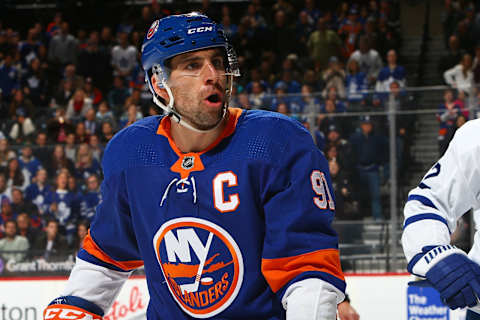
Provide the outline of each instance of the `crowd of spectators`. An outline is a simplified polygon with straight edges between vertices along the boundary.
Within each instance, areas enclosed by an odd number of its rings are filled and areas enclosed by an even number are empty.
[[[439,107],[436,115],[439,123],[438,140],[439,152],[442,156],[445,151],[456,130],[467,120],[472,117],[479,117],[471,112],[476,108],[480,97],[478,87],[480,83],[480,44],[478,40],[480,36],[480,13],[478,12],[480,3],[476,1],[460,0],[444,0],[445,7],[443,21],[444,38],[446,51],[441,57],[438,67],[439,75],[450,88],[443,92],[443,102]]]
[[[329,162],[337,203],[337,219],[383,218],[379,187],[388,180],[386,117],[345,117],[349,112],[384,111],[390,91],[400,106],[409,104],[408,97],[402,90],[406,85],[406,70],[397,63],[397,53],[401,40],[399,33],[398,0],[343,1],[334,9],[316,7],[316,1],[309,0],[293,5],[293,1],[279,0],[267,5],[258,0],[244,3],[243,11],[233,12],[228,4],[202,2],[200,6],[179,10],[156,3],[139,8],[140,18],[131,23],[123,22],[114,27],[106,25],[90,30],[70,30],[69,19],[60,12],[51,17],[51,21],[33,21],[24,35],[14,26],[0,24],[0,239],[0,251],[31,248],[30,256],[52,258],[52,253],[78,249],[95,212],[94,208],[101,200],[99,188],[102,179],[101,160],[104,146],[117,131],[143,117],[160,114],[144,82],[144,73],[139,62],[142,39],[145,31],[154,20],[172,13],[198,10],[221,22],[238,55],[243,76],[235,85],[231,105],[248,109],[265,109],[286,114],[302,122],[312,133],[317,145],[325,154]],[[410,121],[399,121],[398,139],[405,145],[412,133]],[[25,256],[11,255],[20,259]]]

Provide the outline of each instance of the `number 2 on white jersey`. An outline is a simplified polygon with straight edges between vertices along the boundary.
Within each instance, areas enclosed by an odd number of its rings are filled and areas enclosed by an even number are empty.
[[[335,206],[334,201],[331,195],[324,173],[318,170],[313,170],[310,177],[312,185],[313,190],[317,196],[312,198],[316,206],[323,210],[328,208],[331,210],[335,210]]]

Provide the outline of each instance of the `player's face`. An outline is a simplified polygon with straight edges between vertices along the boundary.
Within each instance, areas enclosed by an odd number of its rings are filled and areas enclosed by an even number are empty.
[[[205,130],[213,128],[221,119],[225,102],[226,77],[225,72],[224,58],[221,49],[208,49],[182,54],[175,57],[171,61],[171,72],[168,83],[172,90],[175,108],[180,115],[190,123],[199,129]],[[166,97],[168,101],[168,94]]]

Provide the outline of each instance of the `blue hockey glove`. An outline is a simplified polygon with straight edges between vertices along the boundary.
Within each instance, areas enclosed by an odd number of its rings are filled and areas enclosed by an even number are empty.
[[[443,246],[424,248],[423,253],[415,256],[409,264],[408,268],[411,273],[426,278],[439,293],[442,301],[452,309],[476,306],[475,305],[479,302],[478,298],[480,295],[480,266],[476,263],[469,259],[465,252],[453,246],[447,245]]]

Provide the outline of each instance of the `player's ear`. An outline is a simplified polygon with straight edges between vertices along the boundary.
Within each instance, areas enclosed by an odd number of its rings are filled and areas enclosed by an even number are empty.
[[[167,92],[166,89],[160,87],[156,76],[154,75],[151,76],[151,81],[153,88],[158,96],[162,98],[166,103],[164,104],[168,104],[169,102],[169,97]]]

